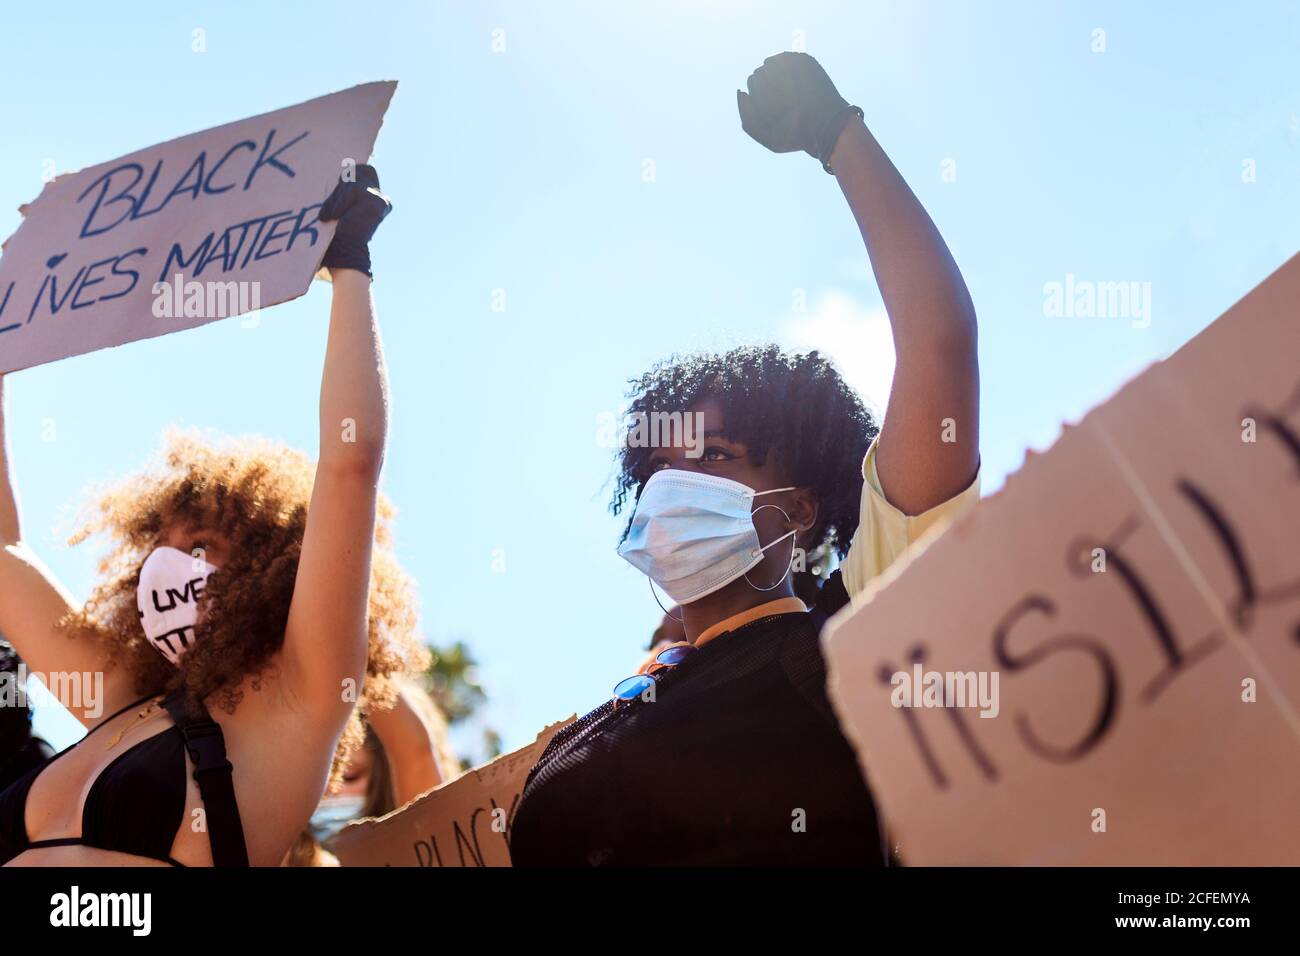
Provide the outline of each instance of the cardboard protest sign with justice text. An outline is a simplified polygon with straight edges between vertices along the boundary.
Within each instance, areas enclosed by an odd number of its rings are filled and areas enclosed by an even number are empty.
[[[319,207],[349,165],[367,162],[397,83],[376,81],[270,113],[185,136],[49,182],[35,201],[22,209],[25,219],[0,254],[0,373],[207,323],[292,299],[305,293],[334,232],[334,225],[317,222]]]
[[[832,697],[904,861],[913,864],[1296,865],[1300,861],[1300,422],[1300,256],[1295,257],[1170,358],[1150,368],[1065,432],[1047,453],[1031,457],[1004,487],[863,596],[865,602],[836,616],[824,637]]]

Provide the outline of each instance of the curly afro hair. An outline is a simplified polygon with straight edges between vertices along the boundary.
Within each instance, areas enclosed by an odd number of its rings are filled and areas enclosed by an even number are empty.
[[[808,551],[827,546],[843,558],[857,528],[863,480],[860,464],[878,429],[876,420],[830,362],[816,351],[790,354],[774,344],[736,348],[723,354],[709,353],[670,357],[630,384],[628,416],[687,411],[698,402],[711,397],[721,405],[728,440],[743,443],[756,464],[762,466],[773,453],[796,486],[809,488],[819,504],[819,524],[810,531]],[[650,473],[650,460],[656,449],[626,441],[619,453],[620,472],[610,510],[617,516],[631,497],[635,503]]]
[[[69,544],[103,533],[112,543],[99,565],[101,579],[84,607],[59,621],[63,631],[100,641],[111,664],[125,667],[141,695],[183,690],[196,701],[215,694],[218,705],[232,713],[240,702],[242,678],[269,671],[284,639],[316,469],[306,456],[276,442],[254,437],[208,441],[195,432],[168,432],[160,464],[93,498]],[[398,565],[391,548],[392,505],[381,494],[377,508],[368,610],[369,643],[366,678],[350,722],[342,735],[330,782],[338,780],[348,755],[364,738],[361,716],[370,709],[391,707],[400,675],[420,672],[428,661],[417,626],[418,605],[413,582]],[[210,579],[200,602],[202,636],[173,667],[149,644],[140,626],[136,594],[142,562],[171,527],[214,530],[230,542],[230,558]]]

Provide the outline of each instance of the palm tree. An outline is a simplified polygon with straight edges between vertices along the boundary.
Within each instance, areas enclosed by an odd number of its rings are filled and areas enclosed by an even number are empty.
[[[431,647],[431,663],[422,676],[425,688],[441,709],[450,725],[462,723],[473,717],[487,698],[486,692],[477,681],[476,662],[464,641],[456,641],[444,647]],[[491,760],[502,753],[500,734],[490,727],[483,727],[483,740],[484,760]],[[476,762],[462,758],[463,769],[469,769]]]

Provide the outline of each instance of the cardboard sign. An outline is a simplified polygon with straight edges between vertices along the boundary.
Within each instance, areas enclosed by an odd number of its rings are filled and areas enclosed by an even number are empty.
[[[999,493],[987,499],[833,621],[824,638],[832,697],[904,862],[915,864],[1300,865],[1300,386],[1300,257],[1295,257],[1169,359],[1150,368],[1064,433],[1047,454],[1030,457]],[[992,708],[971,692],[980,687],[997,691]]]
[[[0,254],[0,372],[7,372],[252,311],[297,297],[305,293],[333,236],[334,225],[317,222],[319,207],[338,181],[347,160],[362,164],[368,160],[396,83],[376,82],[184,137],[51,181],[34,202],[21,208],[26,218]]]
[[[509,836],[515,812],[528,774],[555,734],[574,720],[573,716],[544,728],[532,744],[498,758],[414,800],[382,818],[353,822],[340,831],[329,847],[343,866],[447,867],[510,867]]]

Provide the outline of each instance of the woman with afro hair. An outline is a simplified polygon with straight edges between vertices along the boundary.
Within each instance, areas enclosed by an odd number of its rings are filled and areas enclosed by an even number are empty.
[[[616,684],[613,700],[560,731],[530,774],[512,825],[511,850],[515,865],[882,864],[892,856],[855,757],[828,702],[818,636],[826,617],[850,602],[927,530],[959,515],[978,499],[978,375],[975,313],[963,280],[936,227],[864,123],[862,110],[846,103],[816,60],[804,53],[785,53],[766,59],[737,98],[743,131],[773,152],[807,151],[836,179],[860,228],[891,323],[898,362],[884,420],[879,427],[832,365],[816,353],[793,355],[771,346],[665,361],[633,385],[628,433],[613,508],[633,507],[618,551],[677,606],[666,608],[685,639],[658,646],[638,673]],[[833,551],[841,562],[818,589],[795,573]]]
[[[421,666],[412,587],[390,552],[390,508],[377,490],[387,430],[387,377],[372,303],[368,242],[391,207],[373,169],[362,165],[325,200],[319,218],[339,223],[321,264],[332,274],[332,304],[320,396],[319,461],[259,439],[207,441],[195,434],[169,435],[159,465],[98,497],[73,542],[102,533],[112,542],[90,601],[80,608],[31,551],[21,528],[6,455],[0,458],[0,629],[39,674],[102,676],[102,694],[65,703],[89,730],[82,740],[0,791],[0,864],[37,866],[277,865],[363,736],[358,711],[392,705],[395,675]]]

